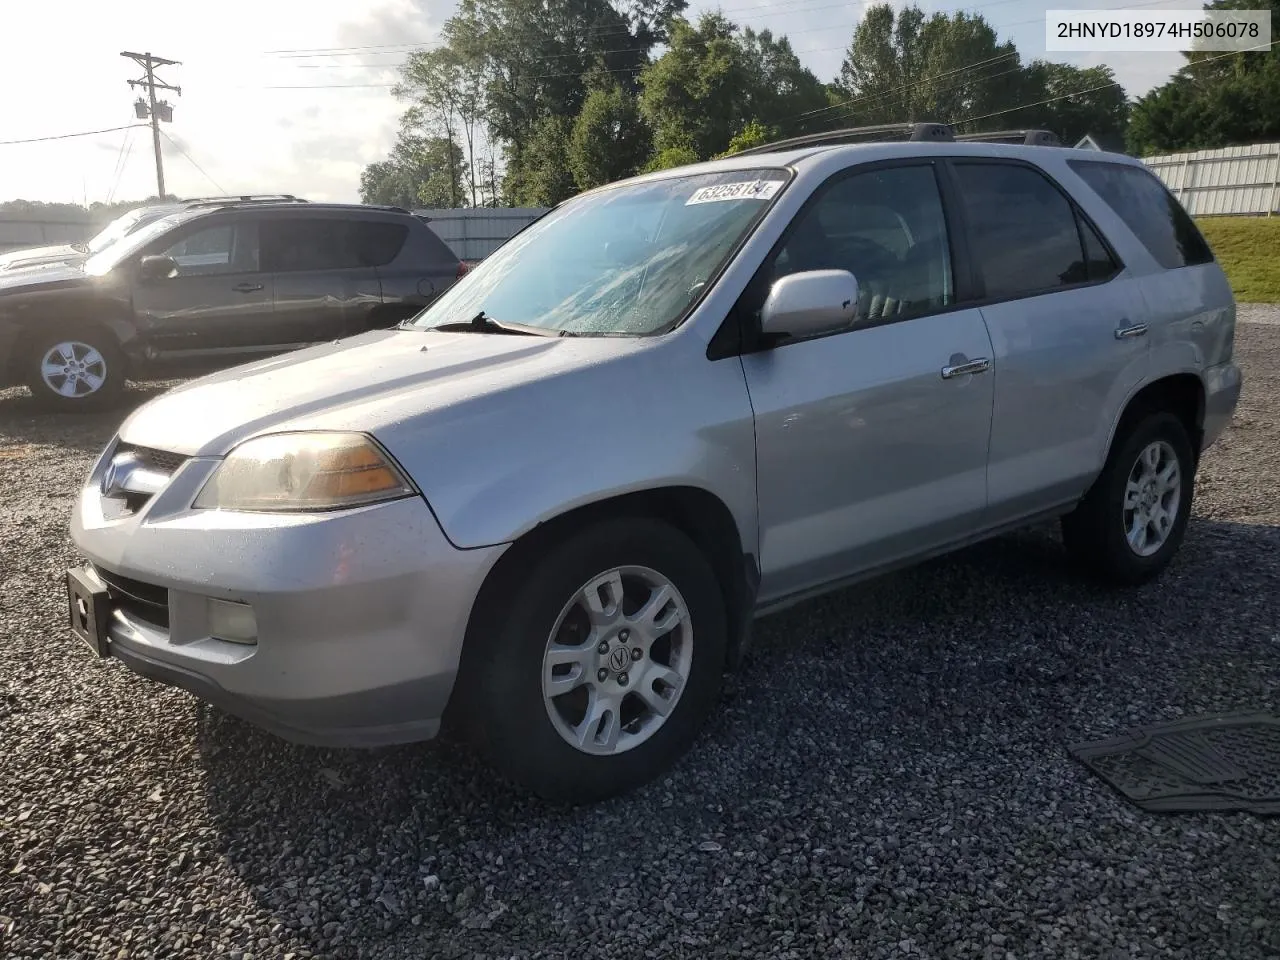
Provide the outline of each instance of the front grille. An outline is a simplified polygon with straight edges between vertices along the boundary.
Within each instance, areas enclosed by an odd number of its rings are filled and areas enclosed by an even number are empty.
[[[127,452],[132,453],[142,463],[148,467],[169,474],[174,473],[189,458],[183,455],[122,442],[116,448],[116,454]]]
[[[143,582],[96,567],[95,571],[105,584],[114,603],[128,616],[137,618],[153,625],[167,629],[170,623],[167,588]]]

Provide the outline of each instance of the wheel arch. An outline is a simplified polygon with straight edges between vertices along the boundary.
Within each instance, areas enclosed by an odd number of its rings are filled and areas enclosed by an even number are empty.
[[[95,316],[84,310],[59,310],[60,316],[46,323],[27,323],[16,327],[13,338],[13,349],[8,358],[2,380],[11,383],[20,383],[24,381],[23,366],[30,352],[40,340],[52,334],[67,334],[89,330],[101,330],[112,339],[114,345],[120,349],[125,359],[125,376],[129,375],[135,362],[130,352],[130,342],[136,338],[136,330],[131,323],[110,314]]]
[[[1197,372],[1185,371],[1164,376],[1143,385],[1130,396],[1112,427],[1105,455],[1110,456],[1118,438],[1122,437],[1126,428],[1137,419],[1154,411],[1168,411],[1179,417],[1187,431],[1194,455],[1198,461],[1203,445],[1206,391],[1203,380]]]
[[[685,534],[701,549],[712,566],[725,599],[729,641],[726,668],[737,669],[747,650],[760,574],[755,555],[745,550],[731,510],[718,496],[703,488],[691,486],[666,486],[621,494],[569,509],[534,527],[514,541],[488,572],[474,600],[464,640],[455,692],[465,687],[464,677],[483,667],[468,654],[480,645],[472,641],[478,631],[495,629],[495,618],[503,608],[500,599],[523,570],[551,545],[601,521],[626,517],[663,520]],[[453,697],[448,712],[457,712]]]

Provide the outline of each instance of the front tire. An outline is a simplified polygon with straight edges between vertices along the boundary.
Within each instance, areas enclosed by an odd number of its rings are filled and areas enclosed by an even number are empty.
[[[664,522],[644,519],[621,519],[602,522],[571,535],[508,579],[514,589],[501,624],[473,635],[472,676],[464,686],[472,732],[498,770],[541,797],[555,801],[590,802],[630,790],[659,776],[690,747],[718,695],[725,662],[727,630],[725,606],[718,579],[704,555],[687,536]]]
[[[1126,586],[1144,583],[1159,575],[1173,559],[1185,535],[1193,498],[1196,461],[1186,428],[1179,418],[1168,412],[1152,412],[1131,422],[1117,437],[1101,474],[1077,508],[1061,520],[1064,542],[1071,555],[1087,572],[1108,582]]]
[[[24,356],[25,381],[40,407],[67,412],[87,412],[107,409],[118,401],[125,387],[125,364],[123,352],[110,333],[102,329],[84,328],[45,333],[30,340]]]

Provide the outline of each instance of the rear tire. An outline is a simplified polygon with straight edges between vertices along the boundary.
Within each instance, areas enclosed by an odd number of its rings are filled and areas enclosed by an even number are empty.
[[[638,518],[605,521],[576,532],[505,579],[512,588],[502,602],[502,615],[482,618],[490,624],[472,631],[462,687],[469,733],[503,774],[545,799],[575,803],[595,801],[632,789],[657,777],[687,751],[717,699],[726,659],[727,621],[723,594],[710,564],[693,541],[665,522]]]
[[[24,379],[39,406],[61,412],[88,412],[108,409],[118,402],[125,386],[125,356],[114,338],[105,328],[77,327],[45,332],[29,339],[22,359]]]
[[[1116,437],[1103,470],[1078,507],[1061,521],[1064,542],[1073,559],[1088,573],[1111,584],[1127,586],[1142,584],[1159,575],[1171,562],[1185,535],[1193,498],[1196,461],[1186,427],[1178,417],[1168,412],[1152,412],[1131,421]]]

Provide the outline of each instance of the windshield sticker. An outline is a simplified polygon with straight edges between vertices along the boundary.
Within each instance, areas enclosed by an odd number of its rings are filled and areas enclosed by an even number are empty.
[[[781,180],[753,180],[747,181],[726,183],[700,188],[690,196],[685,205],[732,200],[749,199],[767,200],[773,197],[783,185]]]

